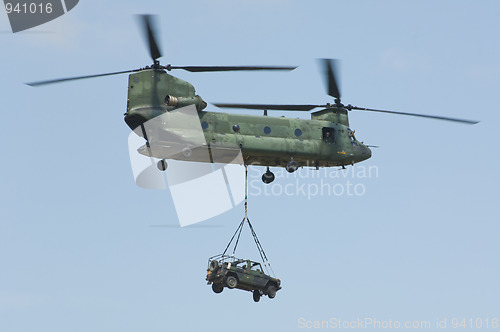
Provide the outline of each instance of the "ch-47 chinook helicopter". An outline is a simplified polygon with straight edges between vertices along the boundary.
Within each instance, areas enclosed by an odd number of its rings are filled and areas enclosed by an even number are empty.
[[[182,69],[193,72],[203,72],[249,70],[292,70],[296,67],[228,66],[162,66],[158,60],[161,56],[152,26],[151,16],[143,15],[142,21],[148,42],[153,65],[143,68],[124,71],[28,83],[28,85],[36,86],[81,79],[129,73],[127,112],[124,119],[128,126],[140,136],[146,139],[146,144],[138,150],[142,154],[159,159],[158,166],[159,170],[167,170],[167,159],[204,162],[214,162],[212,155],[217,154],[215,150],[230,146],[238,148],[245,164],[266,166],[268,170],[261,176],[264,183],[271,183],[275,177],[268,167],[285,167],[288,172],[294,172],[300,167],[327,167],[352,165],[372,157],[370,147],[358,141],[349,127],[348,111],[357,110],[416,116],[471,124],[478,123],[474,121],[436,116],[362,108],[350,105],[345,106],[341,103],[340,94],[334,73],[333,60],[323,59],[328,85],[328,95],[336,99],[333,104],[317,105],[275,105],[253,104],[214,104],[219,107],[264,110],[264,115],[246,115],[203,111],[208,105],[200,96],[196,95],[194,87],[189,83],[166,73],[173,69]],[[186,106],[195,109],[196,124],[203,139],[203,148],[208,151],[209,158],[196,153],[197,147],[189,144],[190,140],[182,125],[175,127],[163,120],[155,122],[155,134],[146,129],[148,122],[176,112]],[[311,119],[295,119],[267,116],[267,110],[311,111],[315,108],[323,108],[311,114]],[[181,153],[166,153],[164,147],[186,144],[180,149]],[[172,142],[172,137],[182,137],[182,139]]]

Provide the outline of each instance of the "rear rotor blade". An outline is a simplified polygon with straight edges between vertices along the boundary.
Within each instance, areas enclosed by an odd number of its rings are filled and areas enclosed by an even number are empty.
[[[147,40],[150,52],[151,57],[154,62],[162,56],[160,51],[158,45],[155,35],[154,24],[155,19],[153,15],[139,15],[139,17],[142,21],[143,28],[145,35],[146,40]]]
[[[233,104],[219,103],[213,105],[223,108],[235,108],[246,109],[269,110],[280,110],[301,111],[309,111],[315,108],[320,107],[327,107],[327,105],[288,105],[266,104]]]
[[[349,105],[345,107],[349,110],[357,110],[366,111],[377,112],[393,114],[401,115],[405,115],[425,118],[429,118],[448,121],[463,123],[470,124],[475,124],[479,122],[479,121],[470,120],[454,118],[440,116],[411,113],[400,112],[384,110],[373,109],[365,108]]]
[[[331,96],[340,100],[341,99],[340,94],[340,93],[335,75],[336,64],[336,60],[332,59],[320,59],[324,67],[327,84],[327,94]]]
[[[276,66],[168,66],[164,67],[168,70],[175,69],[182,69],[191,72],[211,72],[232,71],[245,71],[268,70],[281,70],[290,71],[295,69],[298,67]]]
[[[26,84],[33,87],[38,86],[51,84],[64,82],[69,81],[99,77],[108,76],[127,73],[136,72],[140,70],[141,69],[135,69],[133,70],[129,70],[125,71],[115,72],[100,74],[81,76],[66,78],[55,79],[51,80],[47,80],[35,82],[25,83]]]

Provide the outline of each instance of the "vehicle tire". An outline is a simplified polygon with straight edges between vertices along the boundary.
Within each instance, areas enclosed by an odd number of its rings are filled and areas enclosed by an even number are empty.
[[[235,278],[237,277],[232,276],[228,276],[226,280],[226,283],[228,287],[232,289],[236,287],[238,283],[237,279]]]
[[[218,294],[222,292],[224,288],[225,287],[221,284],[219,284],[213,283],[212,286],[212,290],[216,293]]]
[[[216,260],[212,260],[210,263],[209,270],[212,272],[216,271],[219,267],[218,262]]]
[[[258,290],[254,290],[253,293],[253,298],[254,302],[259,302],[261,297],[261,295],[259,291]]]
[[[276,291],[277,293],[275,286],[271,285],[267,287],[267,294],[270,299],[273,299],[276,295]]]

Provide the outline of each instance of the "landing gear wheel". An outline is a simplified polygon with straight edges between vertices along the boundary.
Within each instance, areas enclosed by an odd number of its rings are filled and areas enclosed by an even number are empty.
[[[165,171],[168,167],[168,165],[165,159],[161,159],[163,160],[158,161],[157,166],[160,171]]]
[[[299,164],[295,161],[293,159],[287,163],[286,168],[287,172],[292,173],[296,171],[299,167]]]
[[[258,290],[254,290],[253,293],[253,298],[254,302],[259,302],[261,297],[261,295],[259,291]]]
[[[228,276],[226,280],[226,283],[228,287],[232,289],[236,287],[238,283],[237,279],[233,276]]]
[[[218,294],[222,292],[224,287],[222,286],[224,285],[220,284],[213,283],[212,286],[212,290],[216,293]]]
[[[272,183],[275,179],[275,175],[268,168],[266,172],[264,173],[262,177],[262,181],[266,184],[268,184]]]
[[[267,290],[267,294],[270,299],[273,299],[276,295],[276,289],[275,287],[271,285],[272,286],[268,286]]]

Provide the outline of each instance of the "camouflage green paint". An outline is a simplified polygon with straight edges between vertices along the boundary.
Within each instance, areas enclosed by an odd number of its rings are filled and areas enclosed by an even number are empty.
[[[207,105],[200,97],[196,96],[194,87],[189,83],[170,75],[162,70],[147,69],[129,76],[128,100],[125,121],[133,130],[144,122],[164,113],[190,104],[196,105],[207,144],[212,148],[222,145],[239,146],[246,163],[270,166],[285,166],[292,158],[301,166],[324,167],[350,165],[371,158],[371,152],[369,148],[357,140],[349,127],[347,110],[343,108],[333,108],[321,110],[311,114],[311,120],[255,115],[234,114],[202,111]],[[167,95],[173,100],[178,99],[178,106],[169,106]],[[330,137],[325,137],[325,131],[331,131]],[[182,160],[193,160],[177,156]]]
[[[226,261],[222,259],[216,263],[212,269],[209,267],[207,271],[206,279],[209,285],[213,283],[224,287],[228,278],[231,276],[236,278],[236,288],[248,291],[260,290],[266,295],[269,286],[273,286],[276,292],[281,289],[281,280],[272,277],[264,273],[261,264],[250,260],[236,259],[233,261]]]

